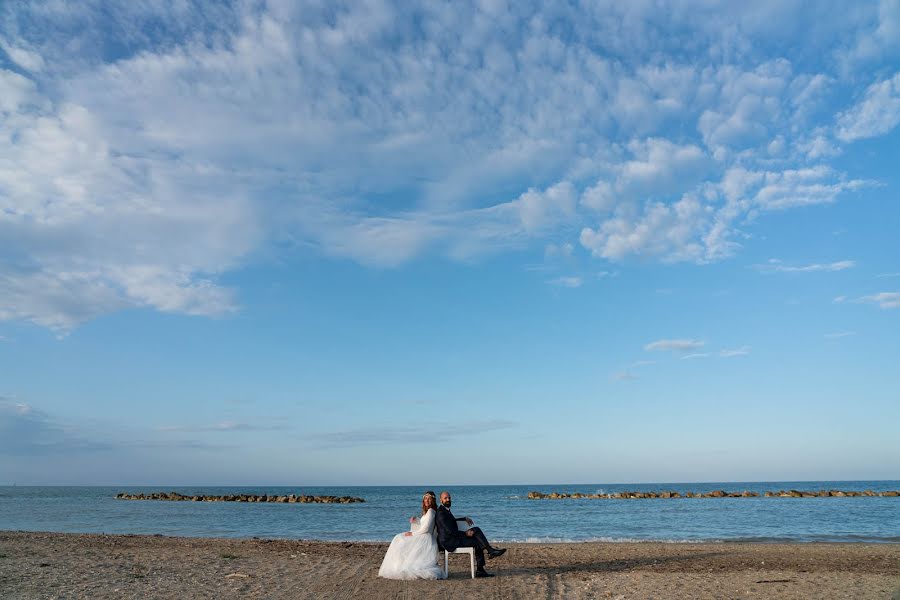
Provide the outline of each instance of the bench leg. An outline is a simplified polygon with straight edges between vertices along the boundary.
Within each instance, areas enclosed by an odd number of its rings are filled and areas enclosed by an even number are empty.
[[[474,552],[473,550],[470,554],[471,576],[474,580],[475,576],[475,563]]]
[[[447,551],[445,549],[444,554],[444,575],[446,579],[448,576],[448,570],[449,566],[448,563],[449,559],[449,555]]]

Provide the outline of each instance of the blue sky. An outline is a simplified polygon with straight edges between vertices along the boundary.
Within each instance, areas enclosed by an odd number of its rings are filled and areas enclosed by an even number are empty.
[[[900,369],[900,206],[900,2],[713,2],[545,3],[274,2],[202,3],[149,1],[128,3],[5,2],[0,10],[0,484],[412,484],[900,479]]]

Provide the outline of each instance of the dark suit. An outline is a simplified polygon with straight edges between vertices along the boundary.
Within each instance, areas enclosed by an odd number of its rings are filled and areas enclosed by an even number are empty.
[[[464,518],[455,518],[450,510],[443,505],[439,505],[436,514],[436,520],[439,546],[449,551],[453,551],[460,547],[475,547],[475,557],[478,568],[483,569],[485,564],[484,551],[490,548],[490,545],[480,528],[476,527],[471,528],[473,535],[469,536],[459,530],[457,521],[465,521]]]

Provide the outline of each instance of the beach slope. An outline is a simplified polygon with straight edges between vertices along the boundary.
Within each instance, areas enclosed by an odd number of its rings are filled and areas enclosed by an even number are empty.
[[[4,598],[375,598],[615,598],[900,598],[900,544],[760,544],[738,543],[683,544],[641,543],[513,544],[507,555],[489,563],[487,568],[498,576],[490,579],[469,580],[467,556],[451,556],[449,581],[386,581],[375,577],[387,544],[314,542],[275,540],[244,540],[142,536],[6,532],[0,532],[0,596]]]

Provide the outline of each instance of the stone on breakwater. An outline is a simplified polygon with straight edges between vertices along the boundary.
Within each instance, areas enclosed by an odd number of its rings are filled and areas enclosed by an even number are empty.
[[[198,495],[185,496],[177,492],[166,492],[130,494],[123,492],[115,495],[115,499],[136,500],[154,500],[208,502],[220,502],[224,501],[239,502],[308,503],[348,504],[366,502],[363,498],[347,496],[312,496],[291,494],[290,496],[248,495],[249,494],[216,496]]]

